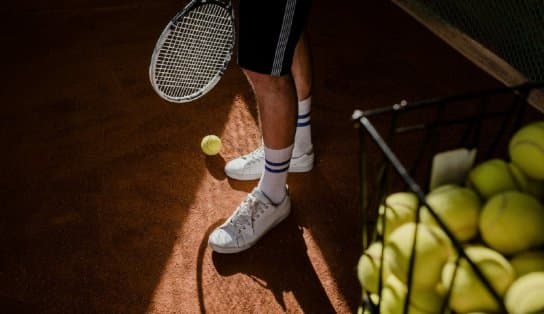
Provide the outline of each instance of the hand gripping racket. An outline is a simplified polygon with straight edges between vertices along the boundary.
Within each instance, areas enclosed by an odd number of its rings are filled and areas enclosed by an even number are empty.
[[[235,30],[232,6],[229,0],[192,0],[170,21],[163,31],[157,42],[153,52],[149,69],[150,81],[155,91],[163,98],[169,101],[179,103],[192,101],[206,94],[217,84],[227,67],[232,55],[235,39]]]

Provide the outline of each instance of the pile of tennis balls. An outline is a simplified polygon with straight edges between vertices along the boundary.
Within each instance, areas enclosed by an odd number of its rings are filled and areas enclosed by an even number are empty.
[[[501,297],[508,313],[544,313],[544,120],[525,125],[512,136],[509,143],[509,160],[494,159],[483,161],[471,169],[464,185],[447,184],[433,189],[424,198],[448,229],[463,246],[465,252],[481,271]],[[406,296],[410,295],[408,313],[497,313],[502,309],[476,275],[466,259],[460,258],[450,239],[427,208],[421,205],[417,196],[410,192],[397,192],[387,196],[379,210],[379,216],[376,228],[379,240],[371,244],[361,256],[357,268],[357,274],[365,296],[369,296],[373,302],[380,302],[380,313],[385,314],[403,313]],[[408,286],[408,270],[411,253],[415,252],[411,284]],[[361,313],[370,313],[369,309],[358,308]],[[419,209],[419,220],[416,224],[416,213]]]

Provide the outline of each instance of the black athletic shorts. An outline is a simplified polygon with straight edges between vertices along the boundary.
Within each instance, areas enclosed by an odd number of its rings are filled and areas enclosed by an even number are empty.
[[[238,56],[238,63],[241,67],[255,72],[277,76],[289,74],[295,47],[303,31],[310,9],[312,0],[240,0]]]

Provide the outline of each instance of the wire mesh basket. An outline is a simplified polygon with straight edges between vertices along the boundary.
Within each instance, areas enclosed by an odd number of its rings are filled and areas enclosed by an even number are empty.
[[[435,308],[434,313],[455,313],[449,306],[453,286],[458,267],[461,262],[466,263],[496,303],[498,312],[507,312],[502,296],[475,262],[467,254],[466,245],[480,241],[478,234],[470,240],[462,242],[455,235],[427,201],[427,193],[435,187],[450,183],[462,185],[466,182],[466,175],[473,165],[492,158],[506,158],[508,154],[508,140],[523,124],[544,119],[544,114],[526,103],[527,97],[535,89],[544,88],[544,82],[532,82],[517,86],[484,90],[413,102],[402,101],[398,104],[366,111],[356,110],[352,117],[360,137],[361,203],[363,214],[363,249],[367,250],[372,243],[381,243],[377,284],[377,291],[372,292],[363,285],[362,296],[362,308],[368,313],[385,313],[381,310],[385,283],[384,271],[385,234],[387,209],[380,213],[380,206],[386,209],[385,198],[392,193],[406,191],[414,194],[419,202],[413,220],[415,228],[411,240],[410,253],[404,280],[407,287],[399,313],[410,313],[411,297],[414,290],[414,268],[416,264],[416,251],[420,224],[420,211],[425,210],[448,239],[453,253],[455,268],[449,284],[442,286],[442,295],[439,307]],[[450,173],[445,179],[435,176],[437,156],[448,152],[465,153],[465,167]]]

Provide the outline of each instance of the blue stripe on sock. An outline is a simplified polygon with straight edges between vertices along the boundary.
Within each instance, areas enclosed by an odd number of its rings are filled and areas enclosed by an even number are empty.
[[[309,117],[311,113],[311,111],[303,115],[298,115],[298,119],[303,119]]]
[[[297,127],[302,127],[310,125],[310,122],[312,121],[307,121],[305,122],[297,123]]]
[[[285,172],[288,170],[289,166],[285,167],[286,168],[276,169],[272,169],[265,165],[265,169],[270,172],[274,173],[278,173]]]
[[[289,163],[290,161],[290,159],[287,160],[283,162],[278,163],[270,162],[270,161],[265,159],[266,164],[267,164],[271,166],[283,166]]]

